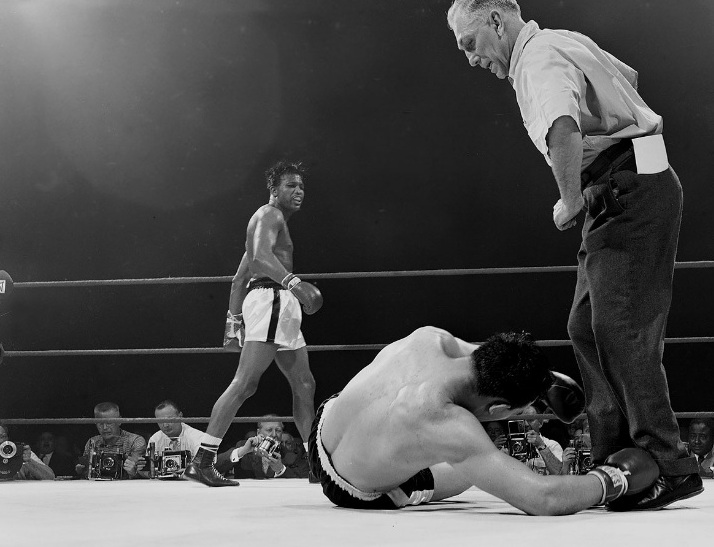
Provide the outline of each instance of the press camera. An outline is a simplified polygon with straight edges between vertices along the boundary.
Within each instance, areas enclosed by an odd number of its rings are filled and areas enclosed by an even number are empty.
[[[150,443],[145,460],[144,471],[149,471],[149,478],[168,479],[180,479],[192,458],[190,451],[184,450],[173,451],[169,450],[165,450],[159,453],[156,452],[154,443]]]
[[[507,437],[509,452],[511,456],[523,462],[534,457],[532,446],[526,441],[527,423],[523,420],[509,420],[507,423]]]
[[[126,457],[123,453],[113,450],[99,448],[90,450],[88,471],[87,478],[98,480],[117,480],[122,478],[124,473],[124,464]]]
[[[0,443],[0,480],[14,480],[23,465],[23,453],[25,445],[22,443],[16,443],[8,440]]]
[[[264,437],[256,449],[264,454],[269,457],[275,457],[276,453],[280,453],[282,442],[272,437]]]

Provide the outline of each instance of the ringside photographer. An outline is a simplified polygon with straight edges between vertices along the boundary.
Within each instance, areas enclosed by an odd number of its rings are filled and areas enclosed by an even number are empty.
[[[138,462],[139,476],[146,478],[182,478],[183,472],[200,447],[203,432],[183,422],[159,422],[158,425],[160,429],[149,438],[148,447],[149,455]],[[183,414],[177,404],[170,400],[164,400],[155,407],[154,414],[157,419],[168,418],[182,418]]]
[[[10,440],[7,426],[0,424],[0,480],[51,480],[55,478],[55,475],[51,468],[42,462],[36,454],[31,450],[30,445]]]
[[[267,421],[276,415],[266,415],[263,421],[257,423],[257,435],[238,442],[235,448],[219,454],[215,466],[220,473],[227,473],[232,469],[235,478],[252,478],[259,479],[282,478],[306,478],[309,471],[305,457],[293,459],[282,442],[283,430],[283,422]]]
[[[86,443],[83,455],[75,468],[77,474],[84,478],[95,479],[132,479],[138,477],[137,463],[146,453],[147,444],[143,437],[121,429],[121,422],[101,422],[96,424],[99,435],[92,436]],[[98,419],[117,418],[121,417],[118,405],[112,402],[103,402],[94,407],[94,417]]]

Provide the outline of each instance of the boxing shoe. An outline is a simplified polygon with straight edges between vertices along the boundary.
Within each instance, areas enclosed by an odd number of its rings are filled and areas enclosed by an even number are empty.
[[[211,487],[234,486],[239,486],[239,482],[225,478],[215,467],[213,460],[213,454],[200,448],[192,462],[186,468],[183,475],[184,477]]]
[[[661,509],[674,502],[687,499],[695,496],[704,491],[702,480],[697,473],[680,476],[659,476],[651,487],[645,490],[636,496],[624,497],[615,500],[607,504],[608,509],[615,512],[654,510]]]

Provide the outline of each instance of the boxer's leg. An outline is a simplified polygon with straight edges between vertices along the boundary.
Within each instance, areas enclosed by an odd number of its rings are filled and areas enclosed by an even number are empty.
[[[276,353],[275,358],[278,367],[286,377],[291,387],[293,399],[293,414],[296,426],[304,443],[309,438],[315,414],[314,405],[315,381],[309,367],[307,348],[303,347],[293,351],[281,351]]]
[[[224,478],[214,467],[214,462],[218,448],[233,419],[243,402],[255,393],[261,376],[271,363],[277,350],[277,345],[264,342],[247,341],[241,351],[239,364],[234,379],[216,402],[212,410],[210,422],[206,432],[202,438],[200,447],[193,461],[187,467],[183,477],[211,486],[234,486],[239,483]]]
[[[206,432],[209,435],[220,438],[224,436],[237,412],[244,402],[256,392],[260,378],[276,356],[278,346],[272,343],[247,341],[241,351],[239,364],[234,378],[221,396],[217,400],[212,410],[210,422]]]

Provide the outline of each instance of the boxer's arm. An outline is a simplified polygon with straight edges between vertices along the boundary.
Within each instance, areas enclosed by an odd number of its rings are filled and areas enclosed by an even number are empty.
[[[581,191],[581,172],[583,151],[582,146],[582,135],[574,119],[569,116],[561,116],[554,121],[547,134],[547,142],[552,163],[552,170],[558,186],[560,197],[554,208],[553,219],[557,227],[562,230],[575,226],[574,218],[582,209],[584,202]]]
[[[253,258],[249,262],[250,271],[255,275],[263,277],[268,277],[279,283],[290,273],[277,257],[274,251],[277,244],[278,237],[284,224],[283,216],[277,209],[271,208],[271,210],[262,215],[256,225],[253,236]]]
[[[599,502],[603,494],[602,486],[596,477],[584,476],[543,476],[534,473],[519,461],[500,451],[495,447],[479,422],[471,413],[455,405],[443,411],[438,418],[430,420],[421,436],[426,439],[425,449],[433,451],[432,457],[445,461],[472,484],[529,514],[538,515],[570,514],[587,508]]]
[[[229,311],[234,315],[240,314],[242,310],[242,304],[247,293],[247,285],[250,279],[251,275],[249,267],[249,262],[247,252],[244,252],[236,273],[233,278],[231,288],[229,300]]]

